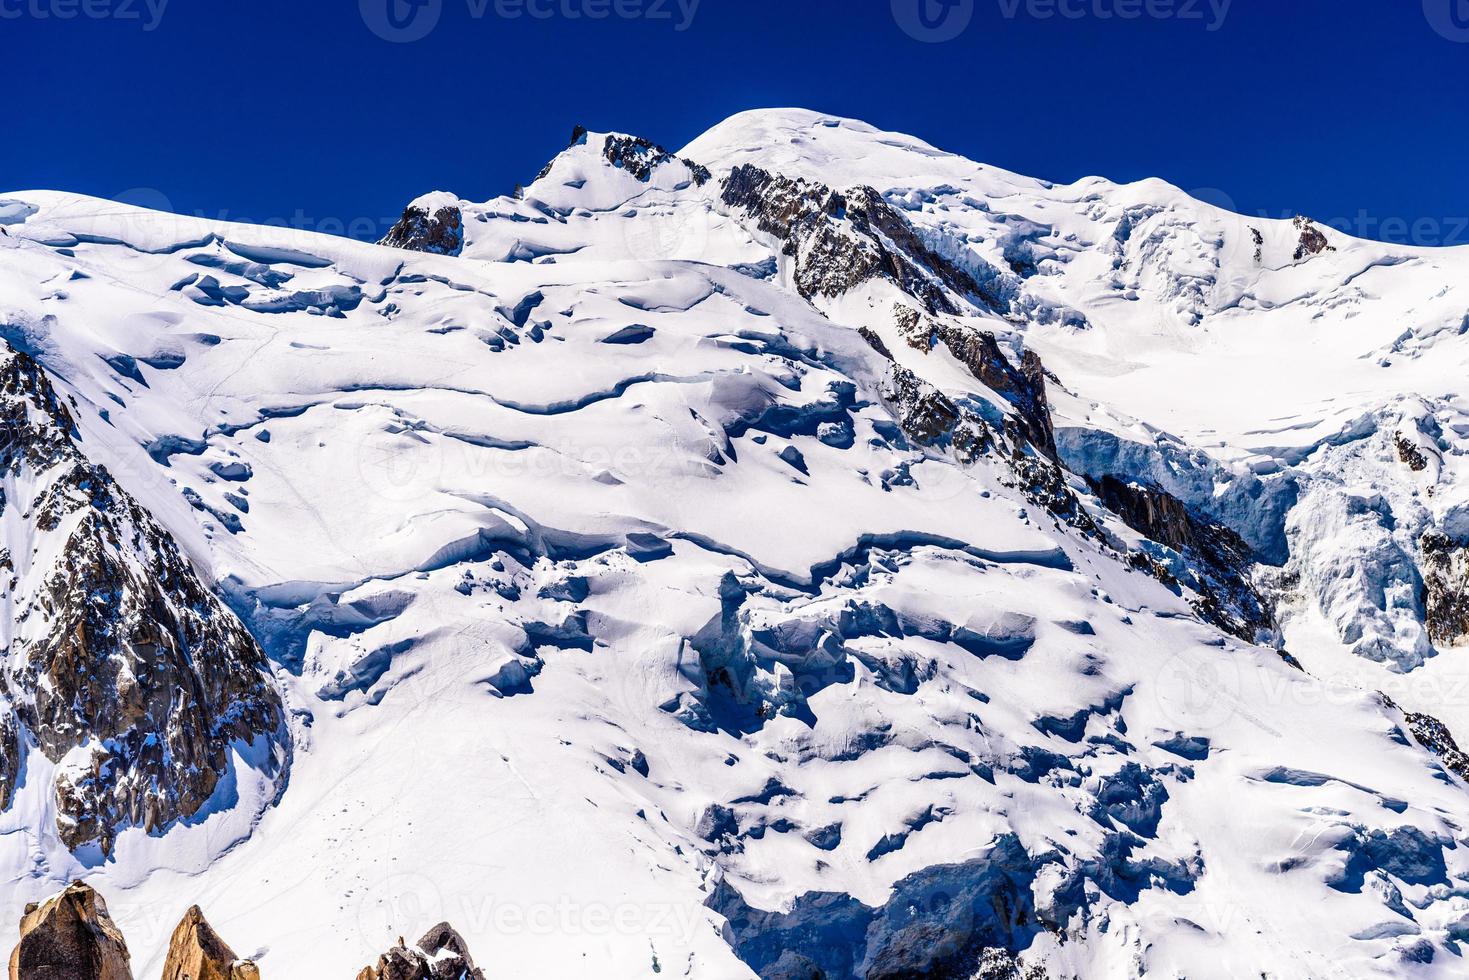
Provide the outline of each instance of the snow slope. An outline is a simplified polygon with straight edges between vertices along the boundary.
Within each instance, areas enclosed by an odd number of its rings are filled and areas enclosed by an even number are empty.
[[[0,194],[0,337],[38,360],[73,405],[86,449],[173,534],[267,651],[288,707],[293,756],[284,793],[247,777],[198,816],[155,833],[125,829],[104,863],[73,856],[55,836],[37,756],[0,828],[1,920],[80,874],[103,891],[144,976],[160,967],[172,926],[192,903],[270,976],[350,975],[395,941],[449,919],[491,976],[970,976],[984,947],[1005,948],[1059,976],[1457,976],[1469,908],[1465,783],[1416,742],[1397,703],[1469,732],[1453,651],[1428,637],[1418,542],[1429,527],[1459,535],[1463,255],[1358,243],[1325,230],[1323,252],[1305,224],[1245,221],[1157,182],[1057,185],[1005,173],[851,121],[782,109],[735,116],[674,155],[622,136],[581,133],[521,195],[475,205],[438,192],[416,206],[460,212],[459,254],[437,254],[153,213],[51,191]],[[1106,510],[1085,477],[1152,483],[1254,547],[1283,635],[1231,636],[1201,616],[1192,561]],[[991,333],[1003,358],[1040,353],[1059,470],[1003,370],[980,377],[943,332]],[[731,205],[727,176],[743,165],[782,175],[818,206],[784,229],[779,195]],[[850,260],[875,257],[881,273],[849,282]],[[1400,459],[1399,431],[1422,449],[1422,470]]]

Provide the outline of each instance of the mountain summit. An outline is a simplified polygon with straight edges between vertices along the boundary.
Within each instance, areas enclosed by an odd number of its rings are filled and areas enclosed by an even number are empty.
[[[682,149],[582,128],[523,190],[485,203],[438,191],[412,202],[382,244],[175,216],[51,191],[0,194],[0,401],[7,650],[0,690],[0,919],[82,878],[105,894],[141,974],[161,969],[179,913],[198,902],[230,934],[269,940],[251,959],[263,976],[347,976],[359,968],[482,971],[485,975],[734,978],[1458,976],[1469,921],[1464,670],[1468,408],[1458,393],[1469,349],[1469,253],[1360,242],[1309,219],[1246,219],[1159,181],[1053,183],[1006,172],[864,124],[801,109],[735,115]]]

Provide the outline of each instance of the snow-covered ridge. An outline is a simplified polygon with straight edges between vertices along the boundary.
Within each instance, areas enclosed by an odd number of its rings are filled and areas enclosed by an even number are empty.
[[[1023,960],[1053,976],[1456,975],[1468,901],[1460,733],[1469,729],[1445,643],[1461,620],[1460,402],[1461,256],[1360,243],[1302,222],[1245,222],[1158,182],[1056,185],[1007,173],[850,121],[785,109],[737,116],[675,154],[633,137],[581,132],[522,193],[478,204],[440,192],[413,203],[393,247],[160,215],[62,194],[0,194],[0,334],[44,368],[72,412],[82,445],[169,533],[258,639],[284,691],[294,754],[286,792],[246,779],[193,822],[121,830],[106,863],[80,860],[54,832],[43,793],[22,794],[0,817],[1,918],[85,871],[108,895],[142,972],[157,971],[183,908],[198,901],[227,934],[260,937],[267,974],[343,975],[447,919],[491,975],[646,976],[966,977]]]

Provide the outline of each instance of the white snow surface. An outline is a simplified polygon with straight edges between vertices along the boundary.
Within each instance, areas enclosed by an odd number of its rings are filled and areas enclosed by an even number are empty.
[[[1295,259],[1298,226],[1233,216],[1159,181],[1057,185],[974,163],[909,137],[798,109],[735,115],[677,153],[714,171],[703,186],[675,159],[643,182],[604,163],[598,134],[570,148],[522,195],[479,204],[430,195],[464,210],[464,254],[436,257],[311,234],[177,217],[64,193],[21,190],[0,195],[0,337],[36,356],[76,405],[86,449],[169,528],[269,651],[291,711],[295,759],[279,802],[248,759],[204,818],[155,837],[129,830],[107,863],[86,867],[55,840],[47,763],[35,752],[17,803],[0,817],[0,922],[80,875],[103,891],[145,977],[160,970],[170,931],[191,904],[270,977],[349,976],[395,942],[448,919],[491,977],[754,977],[708,897],[722,880],[758,909],[790,911],[807,892],[838,892],[881,907],[906,875],[981,858],[1012,834],[1041,865],[1031,888],[1037,910],[1062,909],[1072,874],[1086,898],[1059,931],[1036,931],[1023,953],[1058,977],[1459,976],[1469,925],[1469,789],[1409,737],[1379,689],[1469,735],[1469,670],[1423,635],[1410,552],[1426,527],[1465,530],[1469,252],[1389,247],[1322,230],[1335,250]],[[718,177],[745,163],[837,187],[872,185],[953,262],[1001,275],[1010,310],[967,310],[967,323],[1038,351],[1059,382],[1050,387],[1063,459],[1074,473],[1140,475],[1240,531],[1293,585],[1282,613],[1286,644],[1308,673],[1198,621],[1187,602],[1008,488],[994,459],[967,466],[898,438],[880,389],[888,364],[853,328],[874,328],[900,361],[955,398],[998,401],[951,359],[905,349],[890,322],[896,290],[880,281],[813,307],[790,289],[788,256],[721,203]],[[882,608],[906,622],[951,624],[1004,651],[986,654],[915,631],[871,630],[762,659],[751,682],[789,712],[703,732],[672,710],[708,694],[692,641],[719,621],[729,575],[743,587],[742,627],[757,640],[802,626],[829,637],[843,609]],[[1429,470],[1410,475],[1394,454],[1400,430],[1432,450]],[[713,805],[730,808],[739,832],[711,843],[699,834]],[[823,850],[810,838],[836,824],[841,842]],[[1088,503],[1114,535],[1132,533]]]

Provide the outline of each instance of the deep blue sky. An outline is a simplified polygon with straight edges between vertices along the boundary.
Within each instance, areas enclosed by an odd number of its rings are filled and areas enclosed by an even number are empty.
[[[1016,171],[1062,181],[1094,173],[1121,180],[1159,175],[1187,189],[1219,188],[1246,213],[1434,222],[1418,240],[1469,242],[1457,216],[1468,215],[1469,46],[1444,37],[1469,22],[1469,0],[1233,0],[1222,28],[1210,32],[1210,0],[1197,0],[1202,20],[1097,18],[1120,3],[1192,4],[1195,0],[1062,0],[1088,15],[1075,20],[1031,16],[1046,0],[972,0],[972,20],[957,40],[922,44],[901,30],[893,6],[921,0],[701,0],[689,30],[677,31],[679,0],[668,0],[673,19],[509,19],[469,13],[481,0],[445,0],[437,28],[417,43],[388,43],[369,30],[357,0],[170,0],[155,30],[143,30],[149,0],[0,0],[0,44],[6,81],[0,149],[0,190],[47,187],[170,205],[174,210],[245,220],[296,220],[331,231],[354,219],[391,218],[416,195],[438,187],[483,200],[528,180],[564,143],[573,124],[634,132],[675,148],[734,111],[752,107],[798,105],[859,118]],[[80,3],[123,5],[143,20],[39,17]],[[586,8],[600,0],[528,0]],[[1439,32],[1423,5],[1441,9]]]

